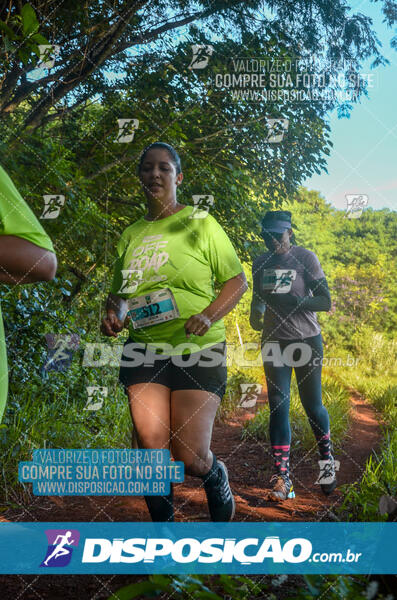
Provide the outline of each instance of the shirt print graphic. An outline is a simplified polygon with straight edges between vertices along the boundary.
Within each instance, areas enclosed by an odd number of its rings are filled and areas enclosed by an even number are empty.
[[[169,279],[166,274],[159,274],[159,269],[169,261],[169,255],[166,249],[169,240],[163,240],[163,234],[157,235],[147,236],[142,239],[141,245],[134,248],[128,270],[136,273],[136,277],[139,277],[139,283],[154,281],[161,281]]]
[[[264,269],[262,276],[262,285],[263,291],[274,293],[287,293],[291,291],[292,283],[296,278],[296,270],[292,269]]]

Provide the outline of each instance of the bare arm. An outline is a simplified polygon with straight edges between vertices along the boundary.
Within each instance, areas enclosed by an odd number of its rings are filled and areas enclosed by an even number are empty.
[[[224,283],[218,296],[203,312],[212,322],[218,321],[235,307],[243,295],[247,291],[248,286],[244,272],[241,272],[240,274],[228,280]]]
[[[116,314],[117,318],[121,321],[125,319],[128,307],[126,300],[116,295],[109,293],[106,304],[106,311],[112,311]]]
[[[219,320],[234,308],[248,288],[248,285],[243,271],[234,277],[226,281],[223,285],[220,292],[215,300],[205,308],[202,312],[197,315],[193,315],[186,321],[185,326],[187,337],[191,334],[198,335],[204,335],[215,321]]]
[[[109,293],[107,300],[105,309],[107,314],[103,319],[101,325],[101,331],[104,335],[109,336],[116,337],[129,322],[129,317],[126,318],[128,307],[126,300],[116,295]]]
[[[24,239],[16,236],[4,235],[0,235],[0,282],[10,284],[22,284],[43,281],[49,281],[53,279],[56,273],[57,267],[57,260],[55,254]]]

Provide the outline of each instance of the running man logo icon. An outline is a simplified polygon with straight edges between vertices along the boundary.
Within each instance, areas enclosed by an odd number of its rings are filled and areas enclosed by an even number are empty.
[[[262,275],[262,289],[265,291],[275,293],[286,293],[290,292],[292,286],[292,282],[296,279],[296,269],[264,269]]]
[[[135,131],[139,128],[139,120],[135,119],[117,119],[119,129],[117,137],[115,141],[118,143],[127,143],[131,142],[134,138]]]
[[[269,143],[280,143],[284,138],[285,133],[288,131],[289,125],[289,119],[277,118],[275,119],[271,118],[267,118],[266,121],[268,129],[266,140]]]
[[[38,44],[39,50],[39,61],[37,65],[38,68],[43,68],[50,69],[54,66],[56,57],[60,54],[60,46],[53,44]]]
[[[320,468],[320,472],[318,478],[315,483],[319,485],[322,484],[330,484],[334,479],[334,475],[333,471],[339,471],[340,461],[327,459],[328,460],[320,460],[318,461]],[[332,462],[334,462],[334,468],[333,470]]]
[[[205,68],[208,64],[210,55],[212,56],[214,49],[212,45],[195,44],[191,45],[193,56],[191,62],[188,67],[191,70],[196,70]]]
[[[118,292],[119,293],[127,294],[131,294],[135,292],[138,286],[142,282],[143,274],[143,270],[125,269],[121,269],[122,279],[122,283]]]
[[[39,566],[42,567],[65,567],[70,563],[72,556],[73,550],[72,546],[77,548],[80,538],[80,534],[78,530],[50,529],[45,531],[48,541],[48,545],[45,557],[43,561]]]
[[[65,195],[43,195],[44,202],[44,206],[42,214],[40,215],[40,219],[54,219],[58,217],[61,209],[65,202]]]
[[[241,394],[240,402],[238,407],[247,408],[251,408],[255,406],[257,401],[258,395],[262,394],[262,387],[260,384],[250,383],[246,383],[244,384],[240,384]]]
[[[346,216],[351,219],[354,218],[360,218],[362,214],[364,209],[368,204],[368,196],[364,194],[346,194],[347,207],[346,212]]]
[[[280,288],[284,288],[287,287],[289,291],[290,290],[292,282],[296,277],[296,272],[295,270],[291,270],[283,272],[284,271],[280,270],[280,274],[278,278],[277,277],[277,282],[275,288],[275,292],[279,291]]]
[[[88,397],[87,402],[83,410],[87,410],[96,411],[101,409],[103,405],[104,401],[108,396],[108,388],[105,386],[86,386]]]
[[[192,198],[194,203],[194,207],[192,212],[189,218],[194,218],[198,219],[205,218],[208,214],[209,209],[214,203],[214,195],[193,195]]]
[[[80,336],[77,334],[63,335],[65,334],[52,334],[50,333],[45,335],[48,347],[48,355],[45,363],[43,367],[43,371],[55,370],[56,371],[64,371],[68,369],[72,361],[74,351],[78,348],[80,341]]]

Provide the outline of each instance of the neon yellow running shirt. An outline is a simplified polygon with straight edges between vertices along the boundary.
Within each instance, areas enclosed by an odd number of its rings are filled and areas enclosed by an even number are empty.
[[[111,289],[111,293],[125,299],[137,297],[164,288],[169,288],[173,293],[180,315],[175,319],[137,329],[130,322],[129,331],[131,339],[135,342],[148,344],[148,348],[154,352],[157,344],[170,344],[164,350],[164,354],[179,355],[200,350],[225,340],[225,327],[222,319],[214,322],[206,334],[202,336],[191,335],[187,339],[184,325],[188,318],[203,311],[217,296],[214,290],[214,280],[221,284],[232,278],[244,270],[229,238],[216,219],[209,214],[201,212],[202,218],[196,218],[195,207],[187,206],[170,216],[154,221],[147,221],[142,217],[123,232],[117,245],[117,257]],[[122,270],[138,271],[134,293],[130,294],[122,293],[123,281]],[[197,348],[188,349],[191,344],[197,344]]]
[[[4,169],[0,165],[0,235],[13,235],[27,240],[40,247],[55,252],[52,243],[34,214],[25,202]],[[7,399],[8,387],[8,375],[7,356],[3,323],[0,308],[0,423],[2,419]]]

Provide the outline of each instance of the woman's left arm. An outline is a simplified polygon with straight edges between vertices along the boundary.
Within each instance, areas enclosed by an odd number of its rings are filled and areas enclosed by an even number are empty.
[[[312,292],[313,296],[305,296],[302,298],[298,298],[298,309],[303,310],[307,310],[315,312],[324,311],[328,312],[331,308],[331,298],[326,278],[322,278],[311,282],[308,286]]]
[[[277,307],[296,311],[308,311],[317,312],[324,311],[328,312],[331,308],[331,298],[326,278],[322,278],[320,279],[311,281],[308,286],[312,292],[312,296],[309,295],[301,297],[290,294],[292,293],[280,294],[267,294],[267,303],[277,309]]]
[[[243,271],[242,272],[228,280],[224,283],[216,299],[204,309],[201,313],[191,316],[184,325],[187,337],[191,334],[203,336],[209,329],[214,322],[219,320],[231,311],[239,301],[248,288],[247,280]]]

